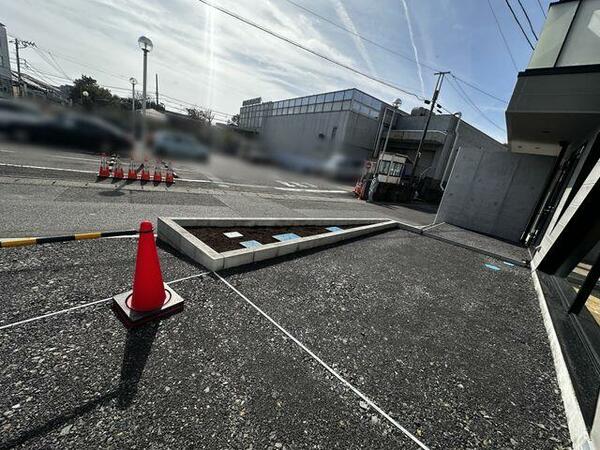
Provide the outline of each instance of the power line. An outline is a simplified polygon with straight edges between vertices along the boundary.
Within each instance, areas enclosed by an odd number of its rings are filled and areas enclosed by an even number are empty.
[[[537,2],[544,17],[545,18],[547,18],[546,12],[545,11],[540,0],[537,0]]]
[[[270,35],[297,47],[311,54],[355,73],[378,83],[406,94],[412,96],[421,101],[423,101],[424,97],[385,80],[377,78],[334,59],[309,48],[254,22],[226,9],[215,5],[205,0],[197,0],[200,2],[242,22],[248,25],[258,29]]]
[[[514,56],[511,50],[507,40],[502,30],[502,28],[499,21],[497,16],[493,8],[490,0],[487,0],[487,2],[496,24],[499,32],[512,62],[515,69],[518,73],[519,70],[516,63]]]
[[[460,85],[458,78],[452,76],[454,83],[449,83],[454,87],[456,92],[477,112],[487,121],[494,126],[500,130],[506,132],[506,129],[500,126],[489,118],[471,99]]]
[[[512,14],[514,19],[518,25],[525,38],[530,46],[533,51],[534,47],[530,40],[521,23],[518,18],[509,1],[510,0],[505,0],[505,2]]]
[[[538,38],[538,37],[535,31],[529,16],[521,0],[517,0],[525,16],[530,28],[532,33],[536,40],[537,42]]]
[[[340,29],[353,35],[370,44],[409,61],[419,66],[430,70],[434,72],[440,72],[441,69],[419,61],[412,57],[383,45],[364,36],[351,29],[344,26],[328,18],[323,16],[312,10],[291,0],[285,0],[285,1],[309,14],[314,16]],[[505,103],[509,103],[507,101],[487,92],[481,88],[457,76],[462,81],[469,86],[490,97]],[[518,71],[516,64],[513,59],[514,69]]]

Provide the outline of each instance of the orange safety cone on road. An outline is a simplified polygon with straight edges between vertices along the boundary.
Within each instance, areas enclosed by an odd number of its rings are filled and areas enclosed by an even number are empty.
[[[106,155],[103,153],[101,156],[100,169],[99,167],[98,177],[103,178],[109,177],[110,175],[110,170],[107,162]]]
[[[137,173],[134,166],[134,162],[131,158],[130,161],[128,170],[127,179],[132,180],[136,180],[137,178]]]
[[[160,167],[160,162],[158,159],[155,164],[154,169],[153,181],[157,183],[160,183],[162,180],[162,171]]]
[[[113,172],[113,178],[116,179],[123,179],[124,177],[124,172],[121,163],[120,158],[117,156],[115,160]]]
[[[155,319],[164,317],[183,310],[183,299],[163,281],[154,235],[153,224],[147,220],[140,224],[138,245],[133,286],[133,290],[113,297],[113,308],[119,318],[127,328],[138,326]]]
[[[147,167],[148,163],[147,159],[146,158],[142,165],[142,168],[140,178],[141,181],[149,181],[150,179],[150,175],[149,171]]]
[[[171,162],[170,161],[167,165],[165,177],[165,182],[168,184],[173,184],[174,182],[174,175]]]
[[[140,226],[134,281],[130,307],[136,311],[151,311],[161,308],[166,297],[157,251],[154,238],[152,222],[147,221],[143,221]]]

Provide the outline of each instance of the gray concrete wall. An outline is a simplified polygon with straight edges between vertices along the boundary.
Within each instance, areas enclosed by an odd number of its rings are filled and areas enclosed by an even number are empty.
[[[274,159],[283,164],[297,168],[315,169],[322,167],[323,163],[334,153],[339,152],[350,154],[359,159],[367,158],[372,151],[378,128],[378,121],[358,114],[351,111],[337,111],[277,116],[270,116],[266,118],[260,135],[264,146]],[[338,127],[334,137],[332,137],[334,127]]]
[[[446,222],[464,228],[514,242],[518,242],[538,201],[554,163],[555,157],[509,153],[504,151],[492,152],[476,148],[462,148],[458,154],[438,211],[436,222]]]
[[[419,173],[428,168],[426,175],[434,180],[441,180],[447,163],[451,165],[456,155],[456,149],[460,148],[469,149],[479,149],[483,151],[508,151],[507,147],[461,119],[458,129],[458,138],[455,133],[458,118],[452,115],[445,114],[432,116],[429,127],[429,131],[438,131],[446,137],[442,145],[425,145],[417,172]],[[395,129],[400,130],[422,130],[427,120],[427,116],[402,116],[397,119]],[[418,142],[404,143],[405,152],[409,157],[414,158]],[[455,152],[451,154],[455,139]]]

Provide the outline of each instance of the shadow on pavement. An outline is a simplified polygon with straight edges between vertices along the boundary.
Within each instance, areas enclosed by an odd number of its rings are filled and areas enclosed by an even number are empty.
[[[35,428],[25,431],[20,435],[6,442],[0,442],[0,449],[6,449],[18,447],[32,439],[50,432],[72,422],[78,417],[90,412],[100,406],[108,405],[116,397],[118,409],[126,409],[131,405],[137,393],[137,387],[141,378],[159,327],[159,322],[153,322],[143,327],[128,330],[124,351],[120,381],[117,388],[74,408],[70,411],[60,415]]]

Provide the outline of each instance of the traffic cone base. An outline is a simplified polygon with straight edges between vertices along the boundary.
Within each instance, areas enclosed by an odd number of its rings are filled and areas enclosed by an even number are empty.
[[[143,221],[140,225],[134,276],[132,290],[118,295],[113,298],[113,309],[119,318],[127,328],[135,327],[152,320],[170,315],[183,309],[183,300],[170,288],[163,281],[154,235],[153,224],[149,221]]]
[[[127,329],[141,326],[151,321],[165,318],[182,311],[184,306],[184,300],[172,289],[168,285],[163,283],[166,295],[166,299],[161,308],[156,310],[144,312],[132,310],[130,306],[133,294],[133,291],[129,291],[116,295],[113,299],[113,303],[112,307],[117,317]]]

